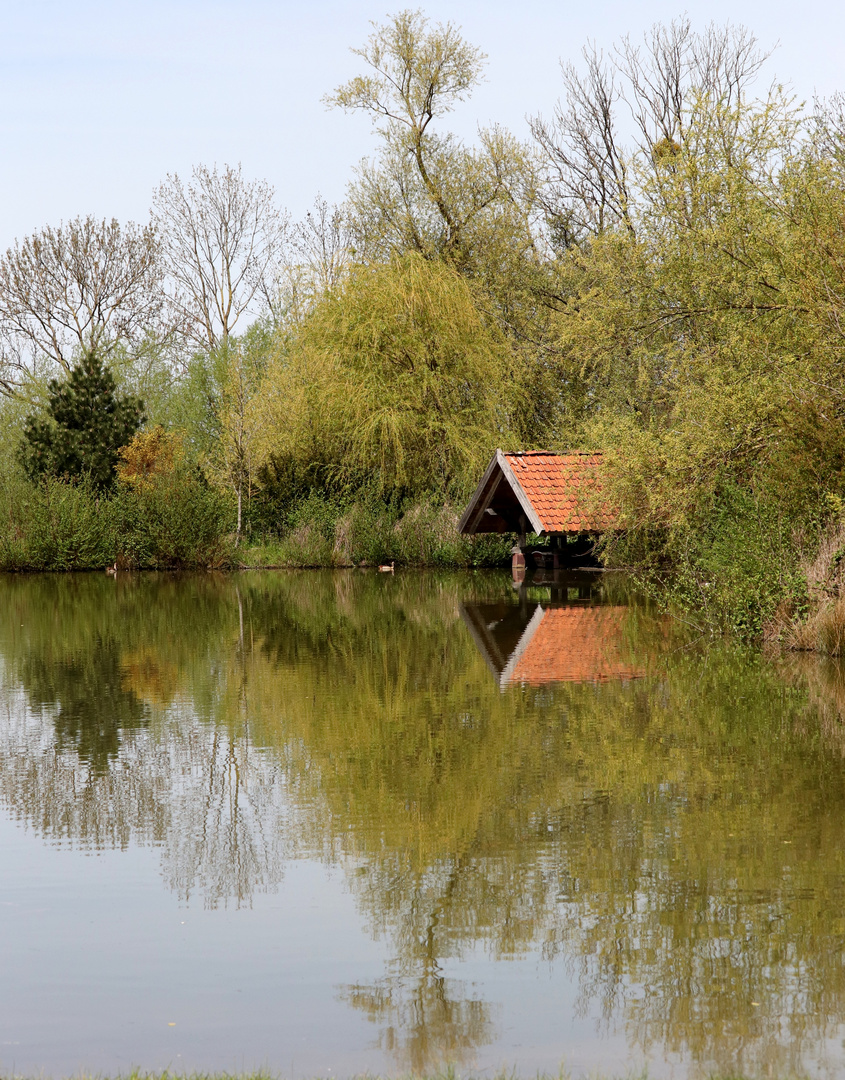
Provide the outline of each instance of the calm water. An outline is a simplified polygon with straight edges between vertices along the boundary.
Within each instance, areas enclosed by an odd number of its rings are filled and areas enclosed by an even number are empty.
[[[845,679],[836,667],[804,659],[773,661],[725,643],[704,641],[632,600],[623,581],[590,574],[514,588],[508,576],[356,572],[184,577],[106,575],[0,578],[0,1073],[267,1068],[293,1076],[424,1070],[452,1060],[462,1069],[623,1073],[646,1064],[653,1076],[704,1076],[711,1072],[843,1074],[845,1063]]]

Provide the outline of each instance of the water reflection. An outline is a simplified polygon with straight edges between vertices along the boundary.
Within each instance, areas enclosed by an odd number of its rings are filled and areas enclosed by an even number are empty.
[[[502,690],[511,685],[540,685],[556,682],[595,682],[643,677],[646,669],[626,657],[625,631],[630,609],[625,605],[603,604],[603,587],[597,574],[559,571],[548,571],[515,581],[519,594],[519,603],[500,601],[496,603],[465,602],[461,606],[461,614],[480,651]]]
[[[723,643],[696,649],[611,579],[532,581],[515,593],[507,576],[343,573],[173,579],[158,577],[17,578],[4,581],[0,616],[3,716],[0,726],[0,801],[49,840],[94,847],[156,844],[166,884],[187,901],[241,904],[280,885],[288,859],[308,856],[340,865],[372,934],[390,942],[391,959],[379,981],[338,987],[338,997],[368,1017],[399,1069],[423,1070],[443,1060],[468,1060],[502,1030],[498,1006],[455,974],[458,963],[479,950],[500,961],[533,951],[577,974],[581,1010],[653,1059],[674,1055],[694,1071],[799,1072],[815,1061],[840,1063],[845,1007],[845,777],[838,673],[791,668]]]

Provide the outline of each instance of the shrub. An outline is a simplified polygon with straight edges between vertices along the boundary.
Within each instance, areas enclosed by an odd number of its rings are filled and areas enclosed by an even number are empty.
[[[232,519],[231,500],[210,488],[199,475],[187,468],[175,471],[167,478],[139,488],[121,484],[110,497],[99,492],[90,480],[72,482],[46,477],[36,484],[14,476],[6,477],[0,485],[0,570],[13,571],[101,569],[116,562],[125,568],[220,566],[228,562],[230,547],[226,534]]]
[[[2,525],[0,529],[0,568],[7,570],[69,570],[102,567],[114,560],[114,524],[107,499],[99,494],[90,479],[71,484],[48,476],[34,485],[15,477],[5,478],[0,495]]]
[[[604,560],[611,565],[633,567],[636,576],[649,586],[659,585],[664,598],[713,623],[730,628],[747,637],[759,637],[780,607],[794,608],[807,600],[806,578],[800,562],[800,539],[793,520],[773,498],[757,496],[750,488],[726,483],[708,505],[700,507],[696,515],[682,525],[631,530],[626,536],[604,539]]]
[[[118,451],[116,469],[118,480],[132,488],[139,489],[151,487],[163,477],[170,475],[185,462],[184,436],[180,433],[168,432],[160,424],[150,429],[137,433],[132,440]]]
[[[221,566],[229,560],[231,546],[227,536],[232,520],[231,498],[209,487],[197,470],[182,466],[157,477],[155,482],[132,486],[122,483],[114,497],[112,506],[115,522],[115,557],[119,565],[127,567],[152,568],[206,566]]]

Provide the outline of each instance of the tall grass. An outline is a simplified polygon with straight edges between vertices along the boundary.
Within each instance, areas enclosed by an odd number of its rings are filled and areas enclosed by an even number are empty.
[[[49,478],[35,485],[15,473],[0,478],[0,571],[78,570],[99,569],[117,564],[120,569],[246,566],[337,567],[391,563],[423,567],[473,567],[501,565],[509,560],[511,537],[463,537],[457,530],[460,506],[432,497],[403,505],[367,494],[355,501],[312,492],[294,504],[279,523],[277,534],[235,550],[232,534],[234,514],[231,498],[208,486],[198,474],[185,470],[171,473],[151,487],[118,486],[110,496],[101,495],[86,482],[69,483]]]
[[[239,554],[241,563],[248,566],[337,567],[396,563],[402,565],[424,567],[471,567],[498,566],[509,561],[512,540],[510,536],[467,537],[460,534],[457,528],[461,507],[433,496],[402,504],[363,494],[356,501],[342,500],[313,491],[289,510],[278,537],[245,547]]]
[[[845,521],[833,520],[804,554],[800,564],[807,586],[807,598],[803,605],[782,604],[766,628],[766,636],[769,641],[776,641],[790,649],[817,652],[836,657],[845,655]]]

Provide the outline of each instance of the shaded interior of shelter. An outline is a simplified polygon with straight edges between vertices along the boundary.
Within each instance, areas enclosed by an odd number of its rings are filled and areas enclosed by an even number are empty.
[[[556,570],[526,575],[525,580],[513,582],[517,590],[513,602],[477,603],[467,602],[461,605],[461,616],[501,690],[514,685],[538,686],[558,682],[592,682],[625,681],[643,677],[646,670],[626,656],[624,629],[628,610],[625,606],[601,603],[595,575],[574,571]]]

